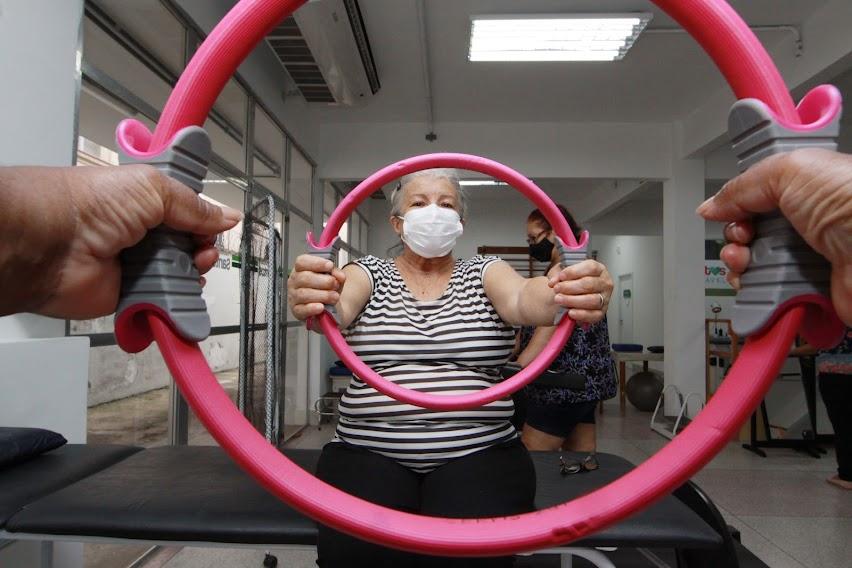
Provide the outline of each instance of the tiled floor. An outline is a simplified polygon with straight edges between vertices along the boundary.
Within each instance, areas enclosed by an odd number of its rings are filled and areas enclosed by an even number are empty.
[[[819,459],[787,449],[769,449],[765,459],[741,448],[739,443],[731,443],[693,479],[709,494],[729,523],[741,531],[743,544],[772,568],[852,568],[852,492],[846,492],[826,483],[825,479],[837,471],[833,449]],[[637,464],[642,462],[668,442],[648,428],[648,415],[628,408],[626,416],[621,416],[609,405],[599,424],[598,441],[600,451],[615,453]]]
[[[732,443],[695,477],[696,482],[710,495],[730,524],[741,530],[743,544],[772,568],[852,568],[852,492],[845,492],[827,484],[825,480],[835,469],[833,450],[819,460],[791,450],[769,449],[765,459],[744,450],[736,443]],[[599,415],[598,442],[600,451],[617,454],[637,464],[645,460],[668,441],[650,430],[648,425],[649,415],[630,409],[622,417],[614,403],[607,403],[603,416]],[[261,567],[264,551],[252,550],[186,548],[171,558],[150,564],[151,568]],[[320,431],[315,427],[306,428],[288,443],[289,448],[321,448],[333,434],[333,427],[325,424]],[[277,551],[279,566],[306,567],[314,565],[315,553],[308,551]],[[87,568],[124,567],[126,563],[87,563]],[[193,431],[193,439],[202,443],[207,433]]]

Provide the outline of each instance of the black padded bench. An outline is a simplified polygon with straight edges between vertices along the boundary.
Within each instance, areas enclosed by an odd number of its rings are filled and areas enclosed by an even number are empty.
[[[68,469],[64,489],[35,494],[28,490],[20,495],[18,511],[5,521],[4,533],[10,539],[136,542],[177,544],[229,544],[273,548],[316,545],[315,523],[269,495],[235,465],[219,447],[161,447],[138,452],[137,448],[100,452],[98,446],[68,446],[23,465],[25,469],[60,470],[80,456],[80,464]],[[669,496],[658,504],[617,525],[575,544],[571,547],[671,547],[690,556],[710,557],[724,545],[722,536],[679,500]],[[634,467],[620,457],[599,453],[599,471],[566,477],[559,473],[557,453],[533,453],[538,479],[537,505],[543,508],[577,497],[618,477]],[[293,450],[286,453],[303,468],[313,472],[319,452],[315,450]],[[11,487],[15,480],[2,476],[3,487]],[[14,470],[16,480],[26,473]],[[56,452],[70,459],[58,461]]]
[[[0,470],[0,529],[4,529],[9,519],[27,505],[45,496],[110,467],[143,449],[138,447],[105,445],[97,446],[68,444],[26,462]]]
[[[317,538],[314,522],[271,496],[239,469],[219,447],[162,447],[145,450],[91,446],[66,446],[0,475],[0,487],[15,494],[14,502],[9,501],[0,537],[15,540],[125,542],[197,546],[230,544],[258,548],[314,547]],[[689,485],[682,487],[677,498],[670,497],[618,524],[566,548],[547,551],[562,554],[578,547],[674,548],[681,566],[737,566],[730,536],[718,527],[721,516],[696,487]],[[538,480],[537,506],[541,508],[562,503],[616,479],[634,466],[616,455],[598,454],[600,470],[564,477],[559,473],[558,453],[534,452]],[[51,469],[65,471],[65,478],[56,473],[48,491],[31,491],[24,482],[28,471],[40,470],[49,478]],[[305,470],[314,471],[319,450],[287,450],[286,454]],[[60,478],[65,480],[56,491]]]

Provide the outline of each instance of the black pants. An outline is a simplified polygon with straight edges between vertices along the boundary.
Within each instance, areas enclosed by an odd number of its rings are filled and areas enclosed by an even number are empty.
[[[820,391],[827,410],[828,415],[835,433],[835,443],[838,465],[838,474],[841,480],[852,482],[852,376],[844,374],[820,373],[819,378]]]
[[[341,442],[331,442],[324,447],[317,467],[317,477],[342,490],[371,502],[395,509],[424,515],[461,518],[501,516],[534,511],[535,471],[530,456],[520,441],[516,439],[454,460],[427,474],[418,474],[387,457]],[[324,568],[389,567],[510,567],[514,557],[470,558],[446,558],[412,554],[368,543],[319,525],[317,565]]]

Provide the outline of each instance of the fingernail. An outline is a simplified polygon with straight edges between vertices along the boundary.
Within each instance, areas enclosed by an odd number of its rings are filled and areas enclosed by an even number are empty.
[[[704,212],[709,208],[711,203],[715,197],[715,195],[707,199],[701,204],[699,206],[696,210],[696,213],[700,215]]]
[[[223,214],[225,219],[231,222],[238,221],[242,220],[243,216],[242,212],[233,208],[227,207],[223,207]]]
[[[723,235],[730,238],[730,240],[737,242],[743,242],[745,239],[740,225],[736,222],[731,222],[724,226],[723,231]]]

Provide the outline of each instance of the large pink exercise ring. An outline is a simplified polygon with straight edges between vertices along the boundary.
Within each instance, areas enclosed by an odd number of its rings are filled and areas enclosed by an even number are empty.
[[[361,202],[383,186],[405,175],[428,168],[444,167],[470,170],[489,175],[514,187],[534,203],[542,212],[557,234],[569,249],[576,248],[578,244],[569,225],[549,196],[530,180],[507,166],[485,158],[463,154],[437,153],[407,159],[383,168],[363,181],[344,198],[332,214],[323,231],[320,242],[311,244],[318,248],[330,246],[337,237],[340,228]],[[345,364],[362,380],[381,392],[399,401],[434,410],[455,410],[480,406],[509,395],[533,380],[545,370],[559,354],[573,330],[574,324],[567,316],[563,316],[554,334],[542,351],[530,365],[509,379],[496,384],[486,389],[463,395],[437,395],[415,391],[386,380],[357,357],[339,331],[335,320],[325,311],[318,322],[329,343]],[[586,246],[588,239],[588,233],[583,233],[579,246]]]
[[[238,412],[212,373],[197,345],[181,340],[157,314],[147,314],[152,333],[181,391],[206,427],[237,463],[275,495],[321,523],[372,542],[426,554],[466,556],[502,555],[564,544],[604,528],[656,501],[689,479],[731,439],[771,385],[802,322],[806,307],[789,304],[767,332],[749,339],[728,376],[709,404],[681,434],[648,460],[612,484],[573,501],[538,512],[509,517],[482,519],[453,519],[418,516],[389,509],[358,499],[315,479],[267,443]],[[305,0],[242,0],[229,12],[199,48],[171,94],[153,137],[138,136],[135,152],[153,152],[163,148],[182,127],[202,124],[219,93],[238,65],[270,29],[300,6]],[[750,29],[723,0],[655,0],[656,4],[680,23],[703,47],[714,60],[739,98],[757,98],[767,104],[784,123],[807,129],[823,115],[814,116],[813,104],[800,117],[775,66]],[[321,243],[330,240],[324,232]]]

